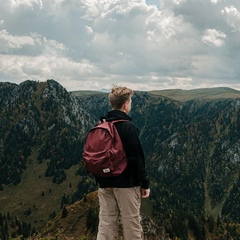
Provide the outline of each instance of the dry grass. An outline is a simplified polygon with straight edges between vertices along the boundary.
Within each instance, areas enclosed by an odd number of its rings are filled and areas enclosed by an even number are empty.
[[[38,229],[42,228],[49,219],[49,214],[53,212],[59,213],[61,210],[61,196],[65,193],[66,195],[70,195],[77,189],[77,185],[80,178],[80,176],[75,176],[75,172],[79,166],[75,166],[66,171],[67,180],[60,184],[56,184],[52,183],[52,178],[48,177],[44,177],[45,172],[47,167],[47,161],[45,161],[41,164],[39,164],[34,156],[31,156],[28,160],[27,169],[22,176],[22,180],[20,184],[16,186],[4,186],[4,191],[0,191],[0,205],[1,207],[0,212],[5,213],[10,212],[10,214],[17,217],[26,222],[30,222]],[[24,211],[28,210],[30,208],[32,213],[28,216],[24,215]],[[68,188],[71,182],[72,187]],[[9,210],[12,209],[13,213]],[[44,196],[41,195],[44,193]]]

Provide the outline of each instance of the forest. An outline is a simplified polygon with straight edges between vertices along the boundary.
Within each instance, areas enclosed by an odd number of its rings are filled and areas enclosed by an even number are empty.
[[[171,239],[177,239],[188,240],[190,236],[198,240],[211,239],[238,239],[240,232],[240,181],[239,177],[240,163],[240,98],[192,99],[185,102],[149,92],[136,92],[133,97],[133,106],[130,115],[140,132],[140,137],[144,150],[148,175],[151,180],[151,198],[147,206],[150,219],[159,227],[163,227]],[[65,209],[85,198],[87,194],[96,191],[97,187],[94,179],[86,173],[82,159],[83,146],[86,134],[91,127],[98,122],[99,117],[104,115],[109,109],[107,94],[83,95],[69,92],[53,79],[45,82],[27,81],[20,84],[0,83],[1,95],[1,120],[0,169],[0,239],[8,239],[20,236],[28,237],[41,231],[48,221],[53,221]],[[88,231],[96,232],[97,215],[95,208],[88,211],[86,218],[86,227],[94,226]],[[21,190],[22,194],[17,196],[19,200],[10,196]],[[32,189],[30,195],[28,188]]]

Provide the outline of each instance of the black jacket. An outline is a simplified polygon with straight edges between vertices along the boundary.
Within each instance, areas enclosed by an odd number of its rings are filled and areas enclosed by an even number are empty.
[[[140,186],[145,189],[149,189],[149,180],[148,180],[145,168],[145,162],[143,150],[141,144],[139,137],[139,132],[135,125],[131,121],[133,120],[127,114],[121,111],[117,110],[109,111],[105,117],[106,121],[118,120],[121,119],[128,120],[130,121],[115,123],[115,125],[120,137],[128,159],[128,164],[126,169],[121,175],[114,177],[96,177],[97,182],[101,188],[111,187],[126,188],[137,186]]]

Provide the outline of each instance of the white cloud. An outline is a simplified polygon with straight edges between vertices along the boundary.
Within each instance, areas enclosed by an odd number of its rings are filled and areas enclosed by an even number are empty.
[[[172,0],[175,4],[180,5],[178,4],[184,3],[187,1],[185,0]]]
[[[20,79],[35,79],[43,81],[47,79],[62,79],[62,75],[64,75],[66,81],[74,81],[94,78],[96,73],[100,75],[103,74],[98,69],[86,60],[82,60],[82,62],[77,63],[65,58],[43,55],[34,58],[30,57],[19,56],[15,55],[7,57],[3,55],[0,55],[0,72],[10,77],[11,80],[14,79],[15,74],[19,75]],[[81,76],[81,79],[78,77]]]
[[[51,78],[55,79],[68,89],[94,89],[111,87],[113,83],[127,84],[135,89],[145,90],[165,88],[190,88],[219,86],[227,83],[231,86],[239,87],[240,71],[238,64],[240,60],[240,0],[223,1],[219,0],[204,0],[200,1],[192,0],[97,0],[14,0],[1,2],[0,15],[0,81],[7,81],[20,82],[27,79],[44,80]]]
[[[14,11],[19,8],[28,8],[33,11],[34,11],[36,7],[40,9],[42,9],[43,5],[43,4],[42,0],[10,0],[9,2],[11,7],[10,10],[10,11]]]
[[[226,15],[227,21],[230,27],[231,27],[235,30],[240,31],[240,11],[236,8],[233,6],[229,6],[231,7],[225,7],[225,8],[222,12]]]
[[[220,0],[210,0],[210,2],[214,3],[212,4],[216,4],[222,1]]]
[[[0,31],[0,52],[8,52],[9,49],[17,49],[22,47],[25,45],[34,45],[34,39],[30,36],[15,36],[11,35],[4,29]]]
[[[12,35],[9,33],[4,29],[0,31],[0,51],[1,53],[5,53],[14,54],[15,52],[19,52],[19,48],[21,50],[21,54],[24,55],[29,55],[31,52],[31,55],[35,55],[34,52],[37,54],[53,55],[58,55],[60,56],[62,52],[67,51],[67,49],[63,44],[51,39],[45,39],[47,38],[41,36],[36,33],[32,33],[31,32],[29,36],[17,35]],[[38,48],[38,51],[34,50],[34,48]]]
[[[224,39],[226,38],[226,34],[222,33],[224,32],[218,31],[215,29],[207,29],[204,33],[204,35],[202,37],[202,41],[205,43],[214,45],[218,47],[222,47],[220,46],[224,45]]]

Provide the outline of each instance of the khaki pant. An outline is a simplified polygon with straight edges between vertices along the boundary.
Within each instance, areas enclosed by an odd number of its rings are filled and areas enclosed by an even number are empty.
[[[143,240],[143,233],[141,223],[140,210],[141,200],[140,187],[134,187],[132,188],[99,188],[98,192],[100,208],[99,217],[99,222],[97,240],[113,240],[118,239],[118,220],[120,214],[121,218],[123,229],[123,234],[124,240]]]

